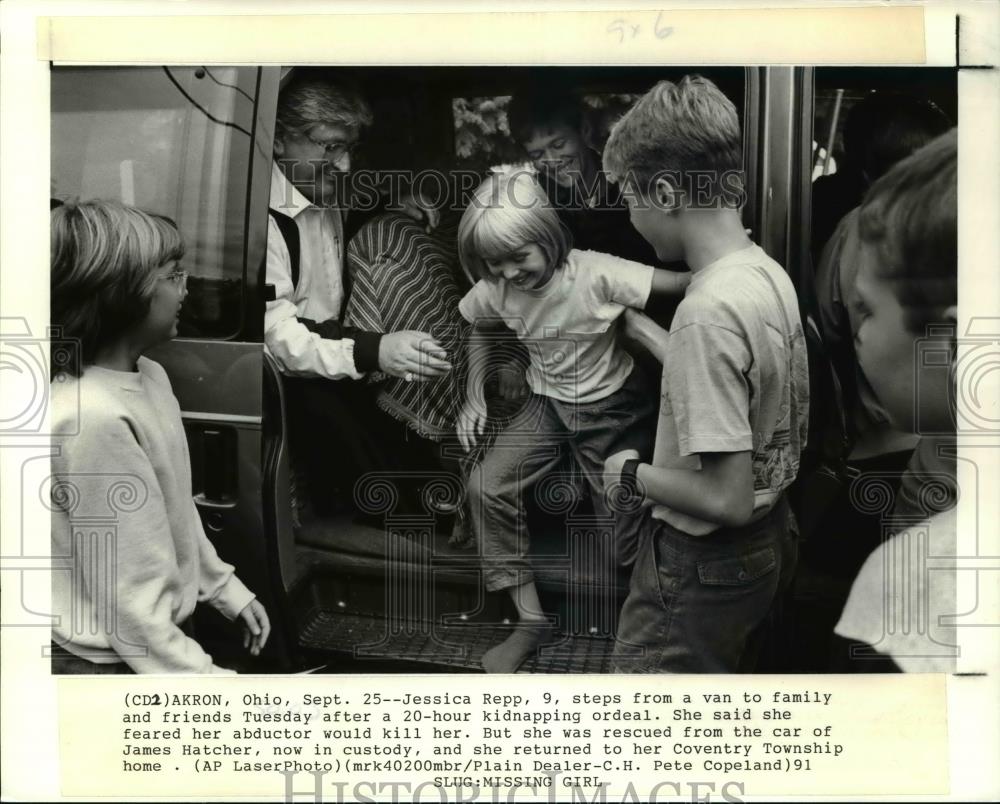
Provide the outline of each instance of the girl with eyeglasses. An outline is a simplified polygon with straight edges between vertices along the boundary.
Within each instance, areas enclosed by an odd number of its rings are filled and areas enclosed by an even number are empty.
[[[52,555],[72,559],[69,570],[53,572],[52,668],[54,673],[225,673],[191,636],[190,618],[198,602],[206,602],[243,627],[245,648],[257,656],[268,639],[270,625],[264,607],[219,557],[204,531],[193,500],[189,455],[179,407],[163,367],[143,355],[149,348],[175,337],[186,290],[186,273],[178,267],[185,247],[172,221],[116,202],[94,201],[62,204],[51,212],[51,309],[53,326],[78,352],[73,366],[54,375],[51,382],[52,470]]]

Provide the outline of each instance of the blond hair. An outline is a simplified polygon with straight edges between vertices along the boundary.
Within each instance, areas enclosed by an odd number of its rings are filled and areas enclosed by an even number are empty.
[[[688,203],[720,203],[737,207],[742,200],[742,141],[736,106],[709,80],[699,75],[685,76],[678,84],[662,80],[642,97],[614,126],[604,149],[603,162],[605,170],[616,180],[628,185],[645,198],[653,198],[653,186],[658,178],[667,177],[688,195]]]
[[[572,246],[572,237],[536,179],[533,170],[524,166],[506,167],[497,169],[475,190],[459,224],[458,233],[458,254],[464,269],[474,279],[495,280],[483,260],[500,258],[528,244],[536,244],[546,256],[549,268],[558,268],[564,263]]]
[[[157,268],[184,255],[184,244],[174,222],[162,216],[153,215],[115,201],[92,200],[84,202],[68,202],[51,210],[51,318],[53,325],[61,330],[61,337],[79,342],[81,366],[92,363],[99,349],[115,341],[146,317],[155,288]]]

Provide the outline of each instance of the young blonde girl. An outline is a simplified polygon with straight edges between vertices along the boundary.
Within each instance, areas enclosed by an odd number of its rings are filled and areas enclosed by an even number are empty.
[[[244,645],[256,656],[267,641],[270,626],[264,608],[234,574],[233,567],[220,560],[204,532],[193,501],[189,457],[179,406],[163,368],[142,355],[146,350],[175,336],[186,289],[186,273],[178,266],[185,247],[170,221],[109,200],[64,204],[51,212],[52,320],[64,339],[75,342],[80,354],[77,367],[53,377],[51,392],[53,442],[57,449],[52,460],[52,553],[72,560],[71,570],[53,572],[53,673],[225,673],[190,635],[189,621],[197,602],[207,602],[244,627]]]
[[[618,319],[627,307],[643,308],[652,292],[682,294],[688,277],[596,252],[572,250],[569,234],[529,168],[504,168],[492,174],[475,192],[458,228],[459,254],[466,271],[479,280],[458,306],[464,318],[474,325],[469,344],[466,400],[456,425],[462,446],[470,450],[488,422],[482,387],[491,368],[486,332],[491,322],[501,322],[514,332],[527,349],[530,362],[526,377],[531,393],[520,414],[502,432],[469,478],[469,496],[472,520],[484,561],[484,581],[488,591],[507,590],[521,619],[509,638],[486,653],[482,663],[487,672],[513,672],[536,648],[553,636],[553,625],[542,611],[526,550],[526,533],[521,493],[558,465],[565,444],[589,482],[598,510],[603,510],[601,476],[605,457],[625,447],[649,447],[658,397],[642,380],[632,358],[618,340]]]

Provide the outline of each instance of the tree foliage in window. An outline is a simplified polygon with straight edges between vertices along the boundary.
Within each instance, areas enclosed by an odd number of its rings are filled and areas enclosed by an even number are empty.
[[[492,165],[515,161],[524,157],[519,148],[511,139],[507,116],[507,107],[511,99],[509,96],[453,98],[453,114],[455,130],[455,154],[458,168],[485,171]]]

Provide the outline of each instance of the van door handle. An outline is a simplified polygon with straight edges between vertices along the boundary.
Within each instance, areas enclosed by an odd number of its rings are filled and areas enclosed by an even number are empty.
[[[195,503],[198,507],[216,510],[225,510],[234,509],[237,504],[235,500],[227,501],[214,500],[209,498],[203,493],[194,495]]]
[[[202,491],[195,495],[195,501],[199,506],[216,509],[230,509],[236,507],[238,497],[237,490],[237,456],[236,433],[234,429],[226,427],[205,427],[199,432],[202,461]]]

